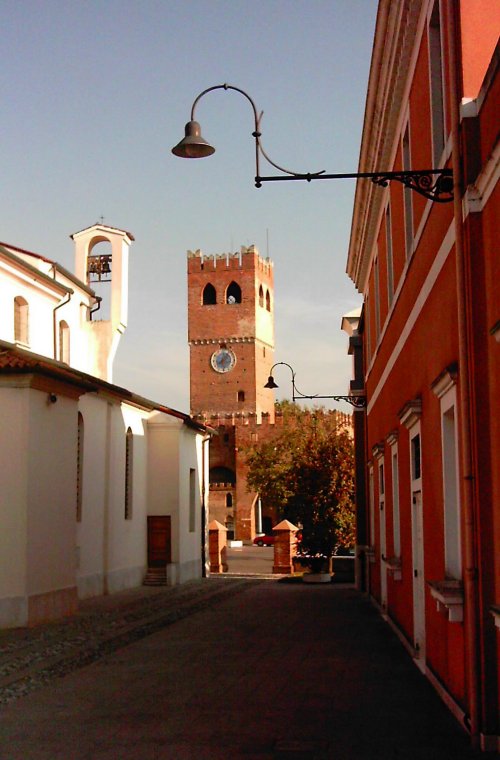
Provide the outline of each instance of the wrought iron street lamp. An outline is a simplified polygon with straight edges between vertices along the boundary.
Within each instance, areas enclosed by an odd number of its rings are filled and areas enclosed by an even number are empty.
[[[263,182],[288,181],[304,180],[309,182],[313,180],[367,178],[377,185],[385,187],[393,180],[401,183],[408,188],[435,202],[444,203],[453,201],[453,171],[447,168],[400,171],[327,174],[324,170],[312,173],[303,173],[295,172],[280,166],[270,159],[262,146],[260,126],[263,112],[259,114],[253,100],[243,89],[227,84],[221,84],[206,89],[197,96],[192,105],[190,121],[185,125],[185,137],[171,150],[174,155],[184,158],[202,158],[212,155],[216,149],[202,137],[200,124],[195,120],[195,109],[200,99],[206,94],[215,90],[232,90],[240,93],[250,102],[254,116],[254,130],[256,171],[255,178],[255,187],[260,188]],[[281,173],[280,175],[264,176],[260,175],[260,156]]]
[[[321,395],[317,394],[311,395],[307,395],[300,392],[297,387],[295,381],[296,374],[291,365],[285,362],[278,362],[273,365],[270,370],[270,374],[264,388],[275,389],[279,387],[274,380],[273,372],[274,368],[281,365],[286,367],[291,371],[292,379],[292,399],[294,403],[298,399],[330,399],[338,401],[344,401],[356,408],[361,409],[366,406],[366,397],[363,395],[354,396],[338,395]]]

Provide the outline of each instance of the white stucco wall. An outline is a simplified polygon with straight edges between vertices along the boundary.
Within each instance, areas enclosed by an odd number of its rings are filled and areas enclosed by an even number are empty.
[[[168,582],[173,584],[200,577],[202,573],[202,496],[201,492],[202,480],[202,435],[184,425],[182,421],[165,414],[157,412],[152,414],[148,426],[148,515],[170,515],[172,532],[172,564],[167,570]],[[190,469],[195,470],[195,510],[194,531],[190,530]],[[208,482],[208,450],[206,460],[206,482]]]
[[[79,564],[78,569],[78,585],[80,597],[85,597],[139,585],[142,581],[146,566],[147,464],[147,446],[144,423],[148,413],[141,409],[102,398],[94,394],[87,394],[81,398],[79,407],[84,423],[83,483],[82,502],[82,519],[77,525],[77,533]],[[125,519],[125,465],[126,431],[130,427],[133,433],[133,475],[132,514],[131,519]]]
[[[27,437],[29,405],[27,389],[4,386],[9,380],[2,379],[0,387],[0,407],[2,411],[2,423],[0,427],[0,461],[2,465],[2,476],[0,480],[0,625],[21,625],[26,620],[27,608],[25,596],[26,574],[26,521],[28,477]]]
[[[27,559],[27,591],[29,596],[75,586],[75,540],[77,433],[77,400],[58,393],[56,403],[49,402],[47,391],[29,390],[29,417],[30,435],[27,444],[29,452],[28,480]]]
[[[76,597],[75,580],[75,496],[77,399],[65,396],[57,387],[55,403],[50,402],[48,392],[30,387],[31,375],[16,378],[2,377],[0,384],[0,408],[3,416],[0,431],[0,460],[2,464],[2,477],[0,481],[0,625],[19,625],[65,613],[73,609]]]
[[[167,515],[171,516],[172,563],[179,563],[180,559],[179,548],[179,434],[183,422],[160,412],[153,412],[148,422],[148,514],[156,516]]]
[[[110,490],[109,529],[108,542],[108,591],[114,591],[140,584],[144,576],[147,560],[146,532],[147,524],[147,498],[146,494],[147,462],[147,446],[144,422],[147,416],[147,412],[128,405],[113,406],[111,433]],[[130,519],[125,519],[125,468],[126,434],[128,426],[133,432],[133,443],[132,510]]]

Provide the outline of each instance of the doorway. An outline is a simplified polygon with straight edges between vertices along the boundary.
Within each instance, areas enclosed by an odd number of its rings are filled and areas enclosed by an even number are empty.
[[[148,532],[148,568],[166,567],[166,565],[171,563],[171,516],[148,516],[147,520]]]

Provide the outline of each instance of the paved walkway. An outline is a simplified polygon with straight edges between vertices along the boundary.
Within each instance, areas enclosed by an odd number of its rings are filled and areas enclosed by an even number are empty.
[[[206,580],[167,590],[141,590],[85,603],[78,617],[60,624],[0,634],[0,760],[289,760],[305,758],[341,760],[376,759],[427,760],[463,760],[485,756],[470,750],[468,738],[365,597],[352,589],[225,577]]]

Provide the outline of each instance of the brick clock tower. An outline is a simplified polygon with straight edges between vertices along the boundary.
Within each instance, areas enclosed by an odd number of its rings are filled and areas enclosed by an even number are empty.
[[[190,400],[191,414],[217,429],[219,433],[210,444],[210,520],[216,519],[228,528],[228,537],[246,540],[252,539],[256,530],[262,530],[261,516],[256,494],[247,493],[245,468],[241,450],[246,444],[270,437],[275,433],[274,392],[264,387],[274,361],[274,314],[273,262],[261,257],[254,246],[240,248],[242,253],[203,256],[200,251],[188,252],[188,338],[190,349]]]

